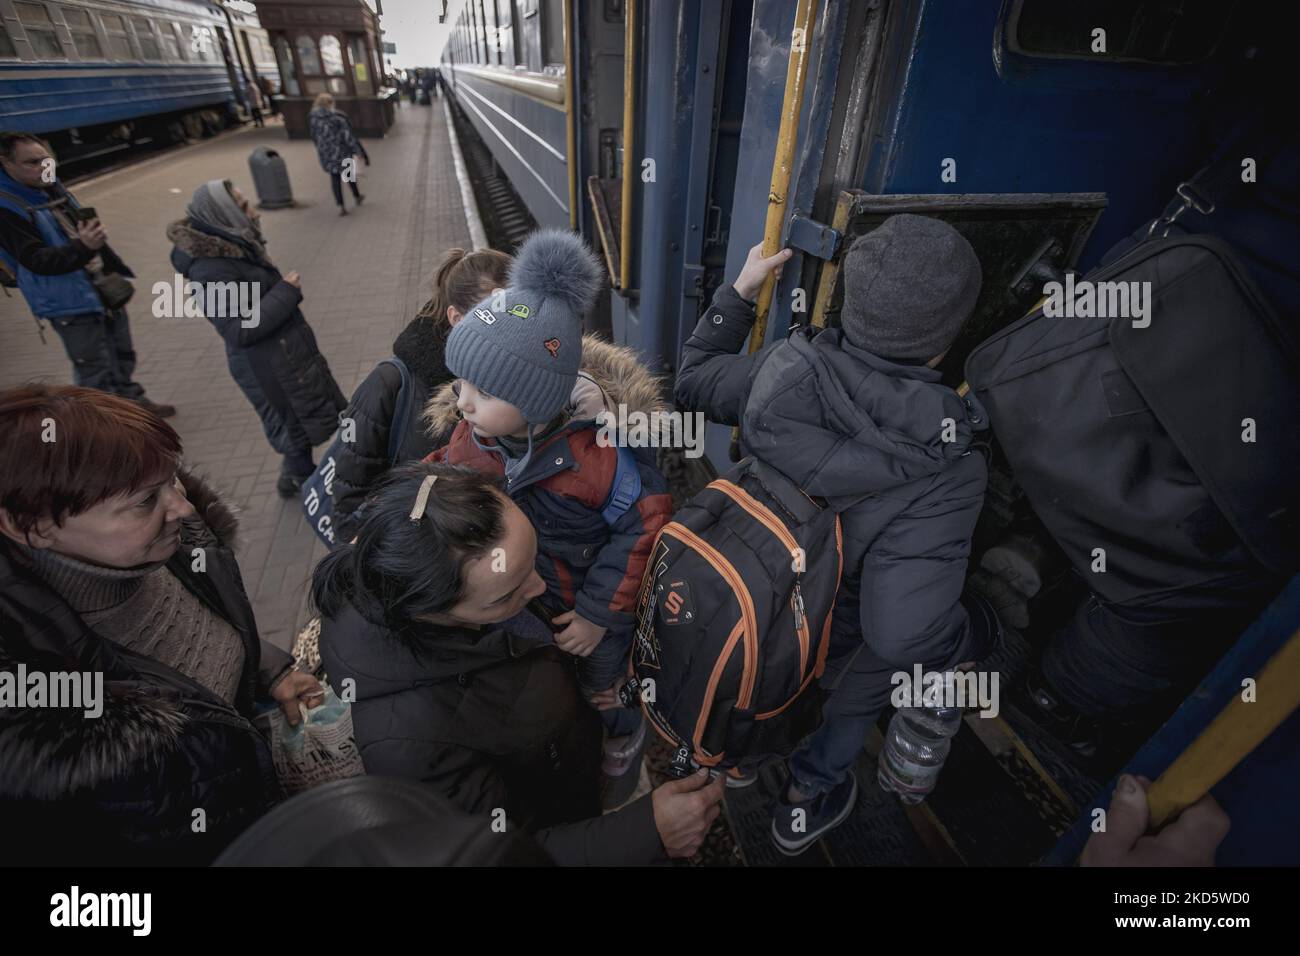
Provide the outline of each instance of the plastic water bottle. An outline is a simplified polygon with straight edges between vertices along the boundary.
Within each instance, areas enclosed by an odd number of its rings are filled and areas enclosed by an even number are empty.
[[[951,746],[951,739],[959,730],[963,714],[959,707],[902,707],[893,716],[886,732],[884,748],[878,761],[878,782],[883,790],[896,792],[905,804],[919,804],[934,788]]]

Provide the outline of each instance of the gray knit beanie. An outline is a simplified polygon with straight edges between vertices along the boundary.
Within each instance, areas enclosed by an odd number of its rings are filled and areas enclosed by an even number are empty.
[[[492,293],[468,312],[450,333],[446,348],[446,364],[451,373],[493,396],[516,406],[529,423],[547,423],[563,410],[574,387],[581,362],[583,316],[593,305],[602,283],[601,265],[577,234],[562,230],[539,230],[527,238],[511,266],[507,289]]]
[[[849,343],[884,358],[929,360],[947,350],[974,309],[983,279],[980,264],[970,243],[952,225],[938,219],[911,214],[895,214],[871,232],[859,237],[843,257],[844,297],[840,324]]]

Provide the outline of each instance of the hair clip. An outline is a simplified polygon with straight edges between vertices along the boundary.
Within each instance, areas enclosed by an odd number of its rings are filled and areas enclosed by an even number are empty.
[[[410,513],[409,518],[412,522],[418,523],[423,518],[431,490],[438,477],[433,473],[425,476],[418,492],[415,504]]]

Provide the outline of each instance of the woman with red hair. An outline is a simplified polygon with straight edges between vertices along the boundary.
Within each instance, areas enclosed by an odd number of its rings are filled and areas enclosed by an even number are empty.
[[[255,698],[271,696],[296,724],[299,704],[322,693],[316,678],[294,669],[290,655],[261,641],[232,550],[236,519],[210,488],[180,467],[181,442],[169,424],[131,401],[86,388],[27,385],[0,392],[0,620],[0,837],[7,861],[75,864],[205,864],[279,797],[267,742],[251,722]],[[80,688],[102,688],[99,700],[68,701],[30,692],[39,686],[69,685],[80,674]]]

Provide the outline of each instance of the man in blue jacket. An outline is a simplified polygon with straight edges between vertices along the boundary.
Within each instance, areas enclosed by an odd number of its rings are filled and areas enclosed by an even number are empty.
[[[889,702],[893,675],[921,664],[926,671],[946,671],[987,655],[998,624],[983,611],[969,613],[961,599],[972,534],[982,505],[987,476],[985,458],[972,447],[975,430],[986,427],[980,407],[941,383],[937,367],[973,310],[983,277],[971,244],[946,222],[908,214],[893,216],[853,244],[842,261],[845,293],[840,329],[803,329],[753,355],[738,355],[755,319],[754,302],[766,276],[790,256],[787,250],[765,259],[755,246],[735,285],[720,289],[685,345],[674,394],[681,404],[723,424],[740,425],[742,448],[843,513],[844,574],[833,620],[829,664],[822,684],[833,688],[819,729],[803,741],[790,760],[791,779],[773,810],[772,835],[779,850],[796,855],[849,816],[858,790],[852,769],[869,729]]]
[[[105,231],[98,219],[83,221],[76,218],[77,201],[54,176],[54,160],[43,142],[36,136],[21,132],[0,132],[0,263],[11,273],[37,320],[47,320],[59,335],[72,362],[74,383],[134,400],[163,418],[175,414],[173,406],[154,403],[144,396],[144,388],[131,379],[136,360],[125,307],[109,308],[92,282],[92,271],[132,278],[133,274],[107,244]]]

